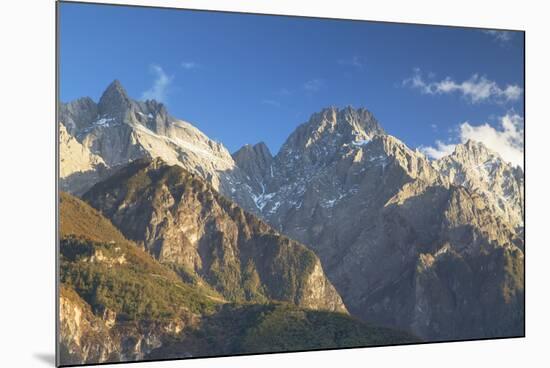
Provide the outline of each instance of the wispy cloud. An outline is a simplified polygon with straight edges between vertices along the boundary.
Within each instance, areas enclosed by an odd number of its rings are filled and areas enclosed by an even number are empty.
[[[435,95],[458,93],[467,100],[472,103],[489,102],[497,102],[499,103],[518,100],[522,96],[523,90],[520,86],[510,84],[504,87],[500,87],[496,82],[488,79],[484,76],[480,76],[477,74],[472,75],[469,79],[461,82],[457,82],[449,77],[439,81],[426,80],[422,75],[421,71],[418,68],[414,70],[413,76],[404,80],[403,85],[419,90],[422,94]]]
[[[340,59],[336,62],[340,65],[353,67],[357,69],[361,69],[365,66],[361,58],[357,56],[353,56],[352,58],[348,59]]]
[[[317,78],[306,81],[303,85],[304,90],[309,93],[314,93],[319,91],[323,88],[324,84],[324,80]]]
[[[260,102],[263,103],[261,104],[268,105],[276,107],[280,107],[281,105],[281,103],[279,101],[271,99],[264,99]]]
[[[285,88],[280,88],[276,93],[277,95],[282,96],[288,96],[292,94],[292,93],[289,89]]]
[[[446,144],[440,140],[436,140],[435,146],[419,146],[419,150],[427,156],[433,159],[439,159],[445,156],[452,154],[455,148],[456,144]]]
[[[473,125],[468,122],[461,123],[457,130],[458,136],[452,139],[458,143],[464,143],[470,140],[481,142],[490,149],[498,153],[504,160],[509,162],[513,165],[523,167],[523,159],[524,153],[523,149],[524,143],[524,139],[523,135],[524,129],[524,118],[515,113],[510,112],[500,118],[499,127],[496,128],[487,123],[477,125]],[[420,151],[434,159],[438,159],[447,155],[451,154],[454,150],[456,143],[444,143],[438,140],[434,146],[423,146],[419,147]]]
[[[149,99],[153,99],[162,102],[166,102],[169,88],[173,80],[173,76],[167,75],[161,66],[154,64],[150,66],[150,70],[156,77],[151,88],[150,88],[142,93],[141,99],[145,100]]]
[[[524,129],[524,118],[516,114],[510,113],[500,118],[500,129],[496,129],[486,123],[478,126],[474,126],[465,121],[460,127],[460,134],[462,143],[470,139],[484,143],[487,147],[500,154],[503,159],[510,162],[514,165],[523,166],[523,157],[524,153],[523,149],[524,143],[524,139],[523,135]]]
[[[184,61],[180,63],[181,67],[187,70],[191,70],[200,68],[202,66],[198,63],[193,61]]]
[[[512,39],[513,33],[508,31],[490,30],[482,30],[483,33],[488,35],[492,37],[497,41],[504,43],[508,42]]]

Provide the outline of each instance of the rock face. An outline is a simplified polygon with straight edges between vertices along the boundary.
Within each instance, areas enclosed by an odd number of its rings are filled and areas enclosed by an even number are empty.
[[[471,142],[458,146],[454,154],[437,162],[431,162],[421,153],[410,149],[395,137],[386,134],[371,114],[365,110],[328,108],[318,113],[292,133],[273,160],[269,173],[258,181],[262,190],[254,194],[257,213],[281,232],[311,247],[321,259],[328,276],[342,296],[350,313],[370,322],[410,330],[428,340],[477,338],[495,336],[515,336],[523,334],[523,307],[522,171],[511,167],[480,144]],[[253,164],[248,163],[240,168],[249,174]]]
[[[262,188],[263,178],[271,174],[272,164],[273,158],[269,149],[263,142],[261,142],[253,146],[249,145],[244,146],[232,155],[233,158],[238,167],[242,169],[247,175],[248,180],[252,186],[253,191],[258,192],[262,192],[266,188]]]
[[[74,193],[81,193],[89,188],[93,183],[98,181],[105,176],[108,171],[104,161],[100,156],[93,154],[90,150],[75,139],[74,136],[70,135],[64,125],[60,123],[60,135],[59,139],[60,159],[60,184],[61,190],[68,190],[70,187]]]
[[[124,165],[139,158],[154,158],[159,157],[169,164],[178,165],[208,181],[214,188],[229,197],[239,201],[246,209],[253,205],[247,185],[248,180],[235,163],[229,152],[222,144],[210,139],[195,127],[187,122],[176,119],[169,115],[164,105],[153,100],[143,101],[136,101],[130,98],[121,84],[115,80],[105,91],[97,104],[89,98],[82,98],[60,106],[60,122],[67,127],[67,132],[86,149],[103,160],[106,166],[111,168]],[[63,189],[78,194],[82,192],[80,187],[74,188],[71,182],[67,182]],[[87,182],[92,184],[100,180],[105,176],[95,178],[88,178]],[[63,161],[60,167],[65,170]]]
[[[117,320],[115,311],[106,310],[102,316],[93,313],[92,308],[72,288],[62,287],[60,295],[61,354],[60,359],[63,364],[90,364],[127,361],[143,360],[154,350],[162,347],[164,342],[174,337],[184,324],[180,321],[162,322],[140,321],[129,323]],[[183,348],[180,352],[180,357],[185,357],[185,351]]]
[[[72,288],[62,287],[60,295],[60,314],[61,338],[60,360],[63,365],[73,364],[78,365],[127,361],[146,360],[151,352],[162,347],[165,343],[174,338],[184,326],[184,322],[175,320],[170,322],[134,321],[129,324],[116,319],[116,313],[110,310],[102,316],[93,313],[92,309]],[[186,357],[185,349],[181,349],[178,357]]]
[[[83,97],[66,104],[60,104],[59,108],[60,120],[67,128],[68,134],[74,135],[78,132],[90,126],[96,119],[98,115],[98,108],[96,103],[89,97]]]
[[[141,244],[163,264],[172,264],[180,272],[199,278],[217,290],[226,298],[233,301],[254,301],[279,300],[293,303],[301,307],[342,312],[347,312],[339,295],[325,276],[319,260],[311,250],[275,231],[267,225],[217,193],[212,186],[178,166],[169,166],[159,159],[149,160],[134,161],[106,180],[95,185],[82,197],[105,215],[129,238]]]
[[[76,364],[90,362],[103,362],[108,361],[111,354],[115,353],[119,347],[111,338],[107,325],[99,318],[94,316],[89,305],[84,301],[71,288],[61,287],[60,298],[59,302],[60,310],[60,328],[61,332],[60,341],[62,346],[60,359],[63,364]]]
[[[144,359],[152,350],[160,347],[168,340],[172,339],[184,329],[196,326],[201,316],[214,308],[219,302],[215,292],[199,287],[192,288],[184,283],[174,272],[161,266],[135,244],[129,241],[106,219],[98,212],[77,198],[62,192],[60,196],[60,271],[61,279],[59,307],[60,336],[60,348],[59,363],[64,364],[100,363]],[[180,356],[185,356],[183,349]]]

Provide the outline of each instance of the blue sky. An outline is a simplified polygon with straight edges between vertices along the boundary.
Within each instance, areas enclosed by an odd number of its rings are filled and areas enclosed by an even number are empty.
[[[65,102],[87,95],[97,101],[108,84],[118,78],[132,97],[138,99],[152,97],[163,100],[172,115],[192,123],[211,137],[222,142],[232,151],[247,143],[265,141],[275,154],[289,134],[313,113],[328,105],[364,107],[372,111],[385,129],[414,148],[418,147],[435,157],[470,134],[492,142],[498,151],[499,144],[508,144],[523,152],[523,34],[519,32],[490,32],[474,29],[304,18],[253,15],[62,3],[60,17],[60,99]]]

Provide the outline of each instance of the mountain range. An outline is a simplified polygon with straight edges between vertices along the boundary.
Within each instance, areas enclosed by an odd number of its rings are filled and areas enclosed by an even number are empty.
[[[292,132],[275,157],[264,143],[244,146],[233,154],[189,123],[170,116],[163,103],[132,100],[118,81],[112,82],[97,103],[86,97],[60,106],[60,177],[61,199],[61,314],[62,352],[69,362],[95,362],[372,345],[524,335],[524,173],[475,140],[457,145],[452,155],[433,161],[386,132],[368,109],[330,107],[316,113]]]
[[[262,188],[254,196],[258,214],[284,234],[309,246],[320,258],[330,279],[337,288],[350,312],[363,319],[383,325],[411,330],[423,338],[434,340],[478,338],[521,334],[523,326],[523,174],[521,168],[513,167],[479,142],[470,141],[456,146],[454,154],[432,162],[418,151],[412,150],[397,138],[386,133],[367,110],[348,108],[328,108],[314,115],[291,134],[277,155],[269,160],[269,170],[257,170],[267,161],[257,153],[264,150],[244,147],[234,155],[239,167],[257,181],[254,188]]]

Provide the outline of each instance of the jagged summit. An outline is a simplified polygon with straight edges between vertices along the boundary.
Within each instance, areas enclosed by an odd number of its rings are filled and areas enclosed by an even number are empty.
[[[118,95],[119,96],[126,99],[130,99],[128,94],[126,90],[122,84],[117,78],[110,83],[104,91],[101,97],[100,98],[100,103],[102,99],[107,98],[113,97]]]
[[[139,101],[131,99],[119,80],[114,80],[106,89],[97,103],[90,99],[80,99],[60,106],[60,121],[67,129],[68,133],[76,139],[86,151],[101,158],[108,168],[114,168],[144,157],[159,157],[169,164],[180,166],[208,181],[214,188],[230,198],[237,200],[244,207],[248,209],[254,205],[249,194],[235,189],[249,180],[236,165],[228,150],[222,144],[211,139],[193,125],[185,121],[172,117],[164,104],[154,100]],[[63,188],[76,194],[77,173],[69,172],[64,180]],[[271,159],[266,146],[257,146],[264,155],[266,160]],[[78,193],[87,188],[78,186]],[[90,179],[88,187],[95,183]]]
[[[471,139],[466,140],[468,141],[456,145],[454,151],[449,155],[438,160],[440,161],[445,160],[448,156],[455,160],[466,161],[472,164],[480,164],[484,163],[488,160],[499,161],[514,168],[516,170],[523,172],[522,166],[515,166],[510,162],[507,161],[497,152],[488,147],[482,142]]]
[[[266,164],[268,165],[272,162],[273,157],[267,145],[263,141],[254,145],[246,144],[238,150],[232,154],[235,161],[245,163],[245,161],[252,158],[259,161],[262,165]]]
[[[349,106],[344,108],[330,107],[323,109],[319,112],[312,114],[309,120],[298,127],[289,137],[283,145],[278,155],[290,157],[302,152],[313,161],[320,157],[334,154],[342,146],[346,144],[361,144],[371,139],[377,135],[385,134],[385,132],[371,112],[364,108],[356,109]]]
[[[488,148],[481,142],[470,140],[457,145],[453,153],[438,160],[432,162],[433,167],[445,177],[452,185],[463,186],[482,195],[489,207],[499,216],[514,227],[523,226],[523,206],[524,202],[523,179],[523,170],[507,162],[497,153]]]
[[[336,124],[342,124],[346,123],[353,127],[361,127],[365,132],[373,134],[384,134],[384,131],[372,113],[368,109],[361,107],[357,109],[350,105],[343,108],[339,108],[335,106],[324,108],[319,112],[312,114],[310,121],[314,123],[324,120],[332,121]]]
[[[60,122],[66,127],[68,132],[74,135],[79,131],[89,126],[98,116],[98,108],[96,103],[89,97],[82,97],[70,102],[60,104],[59,111]]]
[[[97,104],[89,97],[78,99],[66,104],[62,104],[61,109],[61,122],[65,124],[71,134],[77,135],[82,133],[86,133],[96,125],[104,125],[123,124],[132,125],[139,124],[156,133],[165,134],[171,123],[178,120],[170,116],[165,105],[153,99],[142,101],[132,99],[127,92],[119,80],[116,79],[109,84],[102,94]],[[74,124],[75,121],[81,124]]]
[[[243,145],[240,149],[233,153],[233,155],[237,155],[241,152],[247,152],[252,151],[260,153],[262,153],[262,155],[267,155],[271,156],[271,153],[267,145],[262,141],[261,141],[253,145],[249,144],[247,144]]]
[[[370,135],[385,134],[385,132],[373,114],[367,109],[362,107],[357,109],[349,105],[343,108],[340,108],[333,106],[325,108],[319,112],[312,114],[307,124],[309,125],[318,126],[323,125],[323,122],[328,122],[331,127],[335,127],[337,131],[343,130],[342,133],[350,129],[354,130],[357,134],[363,132]]]
[[[126,111],[131,108],[133,104],[122,84],[118,80],[114,80],[103,93],[99,101],[98,106],[100,115],[107,115],[114,118],[124,119]]]
[[[456,145],[454,150],[451,154],[434,161],[434,166],[439,167],[445,164],[453,163],[468,167],[472,169],[478,169],[482,166],[489,170],[493,169],[498,166],[501,166],[512,169],[512,165],[504,160],[499,154],[499,153],[488,148],[484,143],[470,139],[465,142]]]
[[[236,164],[246,175],[254,192],[265,192],[265,188],[263,187],[264,177],[273,175],[273,157],[268,147],[264,142],[261,142],[253,145],[246,144],[233,154],[232,156]]]
[[[153,99],[150,100],[140,101],[130,98],[126,90],[118,80],[114,80],[106,89],[99,100],[98,107],[99,118],[111,120],[131,125],[135,123],[139,123],[155,133],[165,134],[171,122],[177,120],[170,117],[164,104]]]
[[[470,139],[468,139],[465,143],[457,144],[453,153],[455,155],[462,155],[466,154],[470,156],[481,157],[492,155],[499,155],[490,149],[481,142]]]

